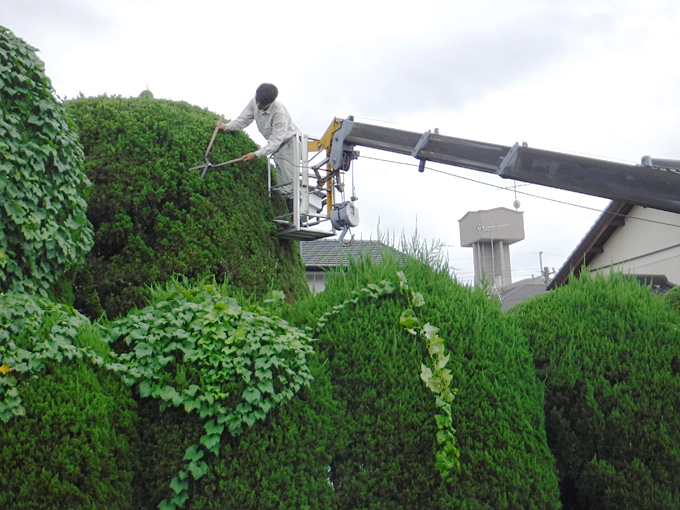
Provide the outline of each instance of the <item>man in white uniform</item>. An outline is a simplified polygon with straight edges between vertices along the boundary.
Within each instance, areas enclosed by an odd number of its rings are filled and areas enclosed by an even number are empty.
[[[248,161],[265,156],[273,155],[277,174],[278,190],[286,199],[290,209],[292,210],[293,188],[293,180],[298,174],[299,162],[294,161],[293,138],[300,132],[293,122],[290,115],[284,106],[276,100],[278,96],[278,89],[274,84],[264,83],[257,88],[255,96],[248,104],[238,118],[227,123],[217,122],[220,130],[229,132],[243,129],[255,121],[259,131],[268,142],[265,146],[244,156],[244,161]]]

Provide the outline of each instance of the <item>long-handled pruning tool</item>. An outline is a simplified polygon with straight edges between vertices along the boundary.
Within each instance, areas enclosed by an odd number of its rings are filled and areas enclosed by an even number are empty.
[[[241,161],[244,159],[244,156],[232,160],[217,164],[212,163],[209,158],[209,154],[217,134],[219,127],[223,119],[220,115],[220,120],[216,125],[210,141],[206,151],[204,155],[204,163],[190,168],[188,169],[191,170],[202,169],[201,178],[203,179],[209,168],[214,168]]]

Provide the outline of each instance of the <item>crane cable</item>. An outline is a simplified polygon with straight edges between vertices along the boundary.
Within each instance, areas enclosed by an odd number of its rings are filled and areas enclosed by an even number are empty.
[[[601,213],[606,211],[598,208],[568,202],[522,191],[517,191],[516,185],[514,189],[515,196],[519,194],[552,202],[559,204],[583,209]],[[471,178],[458,175],[428,166],[424,168],[433,172],[442,174],[446,176],[465,180],[477,184],[488,186],[503,191],[507,191],[512,188],[505,187]],[[680,224],[672,223],[645,218],[641,218],[620,213],[608,213],[618,216],[624,217],[628,219],[643,221],[656,224],[680,228]],[[367,156],[362,156],[363,159],[369,159],[389,163],[417,167],[417,164]]]

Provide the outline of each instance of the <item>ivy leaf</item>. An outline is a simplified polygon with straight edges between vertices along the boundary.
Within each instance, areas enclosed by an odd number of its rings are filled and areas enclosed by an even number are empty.
[[[450,416],[446,415],[437,414],[436,416],[435,414],[435,420],[437,425],[440,430],[444,430],[449,429],[452,427],[452,419]]]
[[[200,442],[204,445],[207,450],[216,455],[220,454],[219,453],[219,448],[221,437],[219,434],[206,434],[201,437]]]
[[[442,354],[445,350],[444,340],[440,336],[435,335],[429,339],[428,349],[431,356],[436,356]]]
[[[195,480],[197,480],[204,476],[209,470],[208,464],[204,461],[193,461],[189,463],[188,468]]]
[[[400,317],[400,324],[410,332],[410,333],[415,334],[413,328],[417,325],[418,321],[412,309],[408,309],[403,311]]]
[[[143,342],[136,344],[134,349],[137,356],[140,359],[151,355],[153,352],[153,348],[150,344]]]
[[[248,402],[252,404],[253,403],[261,399],[261,391],[256,388],[252,387],[248,387],[243,393],[243,398]]]
[[[200,410],[202,406],[200,400],[185,400],[184,403],[184,408],[187,413],[188,413],[195,409],[199,409]],[[207,416],[207,411],[206,414]]]
[[[139,384],[139,388],[140,396],[143,398],[149,397],[152,391],[152,383],[148,379],[143,381]]]
[[[184,491],[187,491],[189,487],[189,482],[188,480],[182,481],[177,477],[173,478],[173,479],[170,484],[171,489],[177,494],[179,494]]]
[[[255,416],[251,414],[249,414],[243,416],[243,421],[250,427],[252,427],[254,424],[256,420]]]
[[[197,461],[201,459],[206,453],[196,445],[192,445],[187,448],[183,460],[193,461]]]
[[[198,385],[193,384],[182,392],[190,397],[194,397],[197,391],[200,389]]]
[[[215,420],[211,419],[205,424],[204,428],[207,434],[220,436],[224,430],[225,424],[216,424]]]
[[[275,392],[272,380],[264,380],[264,381],[259,382],[258,387],[261,392],[266,392],[272,394],[276,393]]]
[[[422,331],[426,339],[430,340],[434,334],[435,335],[439,330],[440,329],[434,326],[433,326],[428,322],[423,326]]]
[[[255,369],[267,368],[267,367],[271,365],[271,358],[262,356],[258,357],[255,361]]]
[[[425,302],[425,301],[421,293],[417,292],[413,292],[412,295],[412,302],[413,306],[418,307],[418,308],[424,306]]]
[[[160,504],[159,502],[158,509],[161,510],[176,510],[177,506],[167,500],[162,500]]]
[[[440,408],[444,408],[448,407],[450,410],[450,403],[448,402],[443,398],[438,395],[437,395],[435,399],[435,403],[436,407]],[[450,414],[450,411],[446,411],[449,412]]]
[[[178,494],[171,499],[170,503],[175,506],[170,508],[181,508],[187,500],[189,498],[188,491],[185,491],[179,494]]]
[[[178,393],[176,389],[173,386],[167,385],[160,390],[159,394],[160,398],[167,402],[167,401],[171,401],[175,407],[180,405],[184,400],[181,394]]]
[[[448,386],[452,380],[453,376],[451,371],[449,370],[451,369],[443,369],[437,371],[440,377],[444,383]]]
[[[268,413],[274,405],[272,400],[271,399],[262,400],[259,404],[260,409],[265,413]]]
[[[432,370],[425,365],[421,363],[421,372],[420,376],[423,381],[424,381],[426,385],[429,385],[430,381],[432,380],[433,374]]]

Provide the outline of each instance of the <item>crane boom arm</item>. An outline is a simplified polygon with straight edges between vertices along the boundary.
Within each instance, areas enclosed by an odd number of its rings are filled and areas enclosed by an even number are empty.
[[[633,165],[532,148],[522,145],[507,146],[458,138],[427,132],[423,134],[357,122],[351,117],[341,121],[335,119],[330,145],[331,165],[338,166],[349,157],[357,157],[354,147],[359,146],[413,156],[421,161],[420,170],[424,170],[424,162],[428,161],[456,166],[499,175],[504,178],[566,190],[659,209],[680,214],[680,168],[672,166],[678,162],[664,160],[664,166],[655,165],[650,157],[643,158],[644,165]]]

